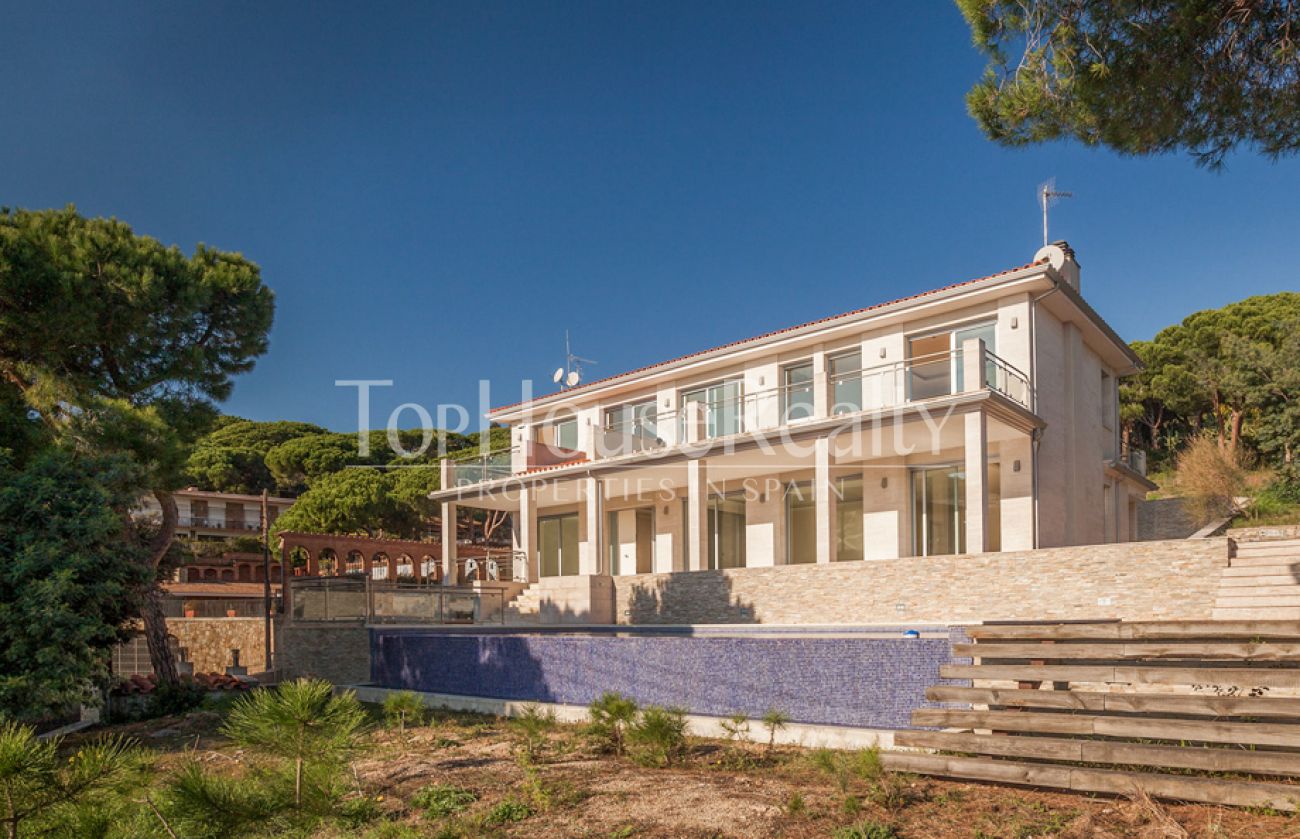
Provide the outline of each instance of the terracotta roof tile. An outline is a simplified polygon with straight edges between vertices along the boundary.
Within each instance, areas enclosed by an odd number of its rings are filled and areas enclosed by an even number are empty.
[[[959,282],[911,295],[799,324],[790,326],[694,352],[599,379],[565,390],[537,396],[533,399],[500,406],[489,410],[489,416],[526,404],[530,401],[539,401],[563,393],[568,394],[589,389],[623,378],[643,373],[700,356],[762,340],[808,327],[858,315],[870,311],[930,296],[1027,269],[1042,264],[1046,264],[1047,260],[1039,260],[988,275]]]

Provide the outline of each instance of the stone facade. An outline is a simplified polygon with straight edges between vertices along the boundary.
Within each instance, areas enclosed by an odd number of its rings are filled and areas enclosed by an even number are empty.
[[[179,646],[185,650],[189,661],[193,663],[195,672],[212,672],[223,673],[231,663],[231,649],[239,649],[240,663],[252,673],[263,671],[265,664],[265,634],[263,618],[237,618],[203,618],[169,619],[167,623],[168,633],[176,638]]]
[[[276,637],[276,666],[281,678],[319,677],[340,685],[365,683],[370,677],[370,644],[369,631],[360,624],[335,625],[316,623],[295,623],[287,620],[278,630]]]
[[[1128,620],[1211,619],[1221,571],[1229,562],[1229,541],[1224,538],[1067,547],[1019,552],[624,576],[614,577],[616,621],[625,624],[866,624],[918,622],[942,624],[1002,620],[1124,619]]]

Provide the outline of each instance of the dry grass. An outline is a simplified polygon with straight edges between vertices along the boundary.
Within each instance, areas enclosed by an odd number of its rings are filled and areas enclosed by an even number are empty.
[[[1244,494],[1247,484],[1247,472],[1234,453],[1221,448],[1213,435],[1202,435],[1192,440],[1179,454],[1176,465],[1176,480],[1180,490],[1186,496],[1188,509],[1192,516],[1202,523],[1234,514],[1236,508],[1234,499]]]
[[[348,835],[369,839],[425,839],[461,837],[606,838],[610,837],[826,839],[840,828],[869,821],[891,826],[902,839],[1029,839],[1058,836],[1067,839],[1221,839],[1225,837],[1300,838],[1300,819],[1228,808],[1158,803],[1141,793],[1127,800],[899,775],[897,802],[876,802],[868,779],[855,776],[844,791],[837,780],[817,768],[808,749],[778,746],[770,757],[762,745],[692,739],[680,762],[669,769],[651,768],[598,751],[574,726],[561,725],[544,735],[531,760],[523,758],[517,739],[505,721],[476,715],[439,713],[425,726],[410,728],[403,737],[394,731],[376,731],[354,766],[358,783],[369,795],[382,796],[383,820]],[[194,749],[204,763],[238,773],[242,759],[237,749],[214,732],[220,720],[212,713],[121,727],[163,753],[161,765],[176,763],[185,749]],[[470,791],[474,799],[462,812],[443,818],[429,818],[411,803],[419,791],[435,784]],[[490,824],[487,817],[508,801],[524,804],[530,814],[516,822]],[[313,839],[341,839],[342,834],[322,832]],[[170,732],[160,739],[148,736],[159,729]]]

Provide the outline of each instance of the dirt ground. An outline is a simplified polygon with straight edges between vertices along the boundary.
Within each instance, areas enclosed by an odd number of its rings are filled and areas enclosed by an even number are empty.
[[[1271,839],[1300,838],[1300,817],[1220,807],[1083,796],[1038,790],[908,777],[903,785],[906,801],[888,810],[870,801],[864,781],[856,780],[843,792],[832,777],[814,767],[808,750],[779,746],[770,756],[762,743],[691,740],[687,754],[671,768],[650,767],[595,751],[576,726],[560,726],[529,761],[506,721],[466,714],[441,714],[430,724],[404,733],[377,729],[367,737],[367,747],[353,762],[359,787],[382,802],[388,832],[371,830],[357,835],[402,839],[409,837],[501,836],[520,837],[669,837],[676,839],[724,837],[832,837],[841,828],[868,823],[890,828],[898,839],[1028,839],[1051,836],[1067,839],[1159,839],[1183,837]],[[116,727],[163,753],[163,765],[190,749],[203,761],[237,767],[242,755],[215,733],[221,717],[210,712]],[[417,791],[434,783],[468,789],[477,798],[462,814],[434,820],[409,803]],[[480,817],[504,801],[526,801],[531,814],[516,821],[485,827]],[[889,833],[859,835],[885,839]]]

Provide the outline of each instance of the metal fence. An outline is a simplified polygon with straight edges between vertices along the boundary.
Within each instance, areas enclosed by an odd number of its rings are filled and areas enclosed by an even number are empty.
[[[168,618],[192,618],[265,617],[264,601],[262,597],[242,598],[201,598],[165,597],[161,603],[164,616]],[[279,596],[273,596],[271,609],[274,613],[279,611]]]
[[[289,582],[291,620],[307,622],[348,622],[366,624],[475,624],[504,623],[505,587],[457,587],[425,582],[361,580],[344,578],[311,578]]]

